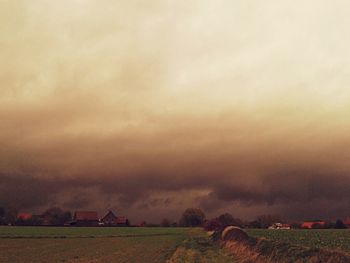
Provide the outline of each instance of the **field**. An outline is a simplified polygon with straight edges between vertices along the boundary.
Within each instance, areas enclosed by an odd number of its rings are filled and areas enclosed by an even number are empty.
[[[350,229],[340,230],[331,229],[317,230],[277,230],[255,229],[248,229],[247,231],[250,236],[257,237],[264,237],[272,240],[285,242],[293,244],[305,246],[314,248],[323,248],[332,249],[350,252]]]
[[[90,262],[112,263],[127,262],[165,262],[170,259],[171,263],[180,262],[215,262],[219,263],[234,262],[233,258],[226,255],[221,248],[211,242],[204,231],[200,229],[172,228],[80,228],[58,227],[0,227],[0,263],[36,263],[77,262],[81,263]]]
[[[183,237],[187,233],[188,229],[184,228],[152,228],[120,227],[22,227],[16,226],[18,227],[0,227],[0,238],[71,238],[101,237],[125,237],[132,236],[130,237],[155,236],[172,236]]]
[[[100,263],[143,262],[167,262],[171,263],[188,262],[194,262],[205,263],[214,262],[218,263],[239,262],[232,257],[228,255],[219,245],[210,240],[207,234],[200,228],[137,228],[69,227],[0,227],[0,263],[7,263],[56,263],[61,262],[74,263],[96,262]],[[283,242],[313,248],[324,248],[341,251],[350,252],[350,230],[281,230],[247,229],[248,234],[253,237],[263,237],[278,242]]]

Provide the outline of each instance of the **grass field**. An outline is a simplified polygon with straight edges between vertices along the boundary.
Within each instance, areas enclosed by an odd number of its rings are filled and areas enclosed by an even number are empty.
[[[112,263],[129,262],[166,262],[168,259],[170,263],[184,262],[215,262],[220,263],[235,262],[232,258],[226,255],[221,248],[211,242],[204,231],[200,229],[172,228],[93,228],[45,227],[0,227],[0,263],[36,263],[77,262],[81,263],[90,262]]]
[[[315,248],[325,248],[339,250],[343,251],[350,252],[350,229],[340,230],[331,229],[317,230],[278,230],[256,229],[248,229],[247,231],[250,236],[257,237],[264,237],[272,240],[285,242],[293,244],[305,246]]]
[[[150,236],[165,235],[169,236],[171,235],[182,236],[186,234],[188,230],[187,228],[165,228],[157,227],[153,228],[119,227],[19,227],[21,226],[11,227],[4,226],[0,228],[0,238],[4,238],[8,237],[13,238],[26,238],[42,238],[46,237],[51,238],[62,238],[67,237],[71,238],[78,237],[116,237],[139,236]]]
[[[149,262],[188,263],[194,262],[205,263],[219,263],[236,262],[232,257],[228,256],[218,244],[212,242],[201,228],[194,229],[186,228],[137,228],[69,227],[0,227],[0,263],[53,263],[64,262],[71,263],[75,262],[79,263],[94,262],[104,263],[139,262],[145,263]],[[274,241],[278,241],[315,248],[326,248],[350,252],[350,230],[281,230],[247,229],[248,235],[255,237],[264,237]]]

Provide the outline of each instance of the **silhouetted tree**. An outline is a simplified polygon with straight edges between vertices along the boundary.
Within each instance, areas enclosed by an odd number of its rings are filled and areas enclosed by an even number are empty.
[[[338,219],[337,219],[335,223],[335,224],[334,228],[339,229],[343,229],[347,228],[345,224],[344,224],[342,220]]]
[[[227,213],[220,215],[218,218],[219,222],[225,227],[226,226],[233,225],[234,221],[234,219],[232,215],[228,213]]]
[[[202,226],[204,222],[205,218],[205,214],[204,213],[201,209],[195,208],[189,208],[185,210],[180,220],[180,224],[181,226],[192,227]]]
[[[259,228],[267,228],[272,225],[272,224],[277,222],[281,222],[281,218],[279,216],[275,215],[260,215],[262,216],[258,216],[256,220],[258,222]]]
[[[4,219],[5,213],[5,209],[2,207],[0,207],[0,225],[6,224],[5,223],[5,217]]]
[[[223,227],[232,226],[230,225],[242,227],[243,225],[243,224],[242,220],[238,219],[239,218],[234,218],[231,214],[227,213],[220,215],[218,218]]]
[[[18,211],[16,208],[12,207],[9,207],[11,208],[7,208],[5,212],[4,219],[5,223],[8,224],[14,225],[17,218]]]
[[[51,225],[63,225],[71,220],[72,216],[70,211],[63,211],[61,208],[55,207],[51,208],[50,208],[45,211],[42,216],[47,219]]]
[[[161,226],[164,227],[170,227],[170,221],[166,218],[164,218],[161,223]]]
[[[40,216],[34,215],[29,218],[27,219],[20,218],[17,218],[15,222],[16,225],[25,226],[34,226],[41,225],[42,221],[39,217]]]
[[[261,228],[261,223],[259,221],[255,220],[254,220],[252,222],[251,220],[248,224],[248,227],[251,228]]]
[[[329,221],[325,221],[325,226],[324,224],[323,228],[328,229],[336,228],[335,227],[335,222]]]
[[[208,231],[222,231],[224,227],[223,226],[219,219],[218,218],[214,218],[214,219],[209,220],[204,223],[204,229]]]
[[[2,207],[0,207],[0,218],[3,218],[5,215],[5,209]]]

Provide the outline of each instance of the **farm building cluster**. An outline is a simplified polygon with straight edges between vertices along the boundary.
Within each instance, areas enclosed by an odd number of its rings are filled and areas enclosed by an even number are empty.
[[[297,224],[298,226],[296,227],[291,225],[293,224],[279,223],[280,222],[274,223],[267,228],[270,229],[290,229],[294,228],[307,229],[314,229],[333,228],[350,228],[350,217],[348,218],[347,218],[343,221],[338,221],[338,219],[334,226],[330,226],[329,224],[330,223],[323,220],[315,220],[305,221],[299,224]]]
[[[101,219],[96,211],[76,211],[71,219],[63,224],[66,226],[129,226],[129,221],[127,217],[123,216],[116,216],[112,211],[108,211]],[[52,216],[44,214],[42,215],[33,215],[29,213],[20,213],[17,215],[17,219],[23,221],[23,222],[31,220],[34,217],[39,219],[41,225],[43,226],[58,225],[52,222]]]
[[[317,220],[313,221],[307,221],[302,223],[301,228],[306,229],[323,228],[325,227],[326,223],[325,221],[321,220]]]
[[[97,212],[91,211],[76,211],[74,214],[73,221],[69,224],[77,226],[129,226],[129,220],[124,216],[116,216],[112,211],[108,211],[106,215],[103,217],[99,219]]]

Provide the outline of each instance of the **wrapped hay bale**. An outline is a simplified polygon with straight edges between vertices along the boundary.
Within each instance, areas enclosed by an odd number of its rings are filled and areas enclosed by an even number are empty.
[[[219,231],[212,231],[209,235],[212,241],[216,242],[220,240],[221,238],[221,233],[223,232]]]
[[[224,241],[236,241],[240,242],[243,241],[247,241],[249,238],[246,232],[241,229],[241,228],[233,226],[229,226],[225,228],[221,235],[221,239]]]

